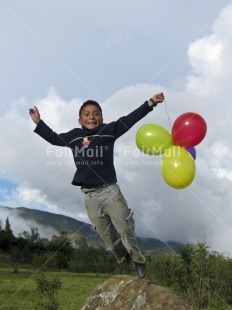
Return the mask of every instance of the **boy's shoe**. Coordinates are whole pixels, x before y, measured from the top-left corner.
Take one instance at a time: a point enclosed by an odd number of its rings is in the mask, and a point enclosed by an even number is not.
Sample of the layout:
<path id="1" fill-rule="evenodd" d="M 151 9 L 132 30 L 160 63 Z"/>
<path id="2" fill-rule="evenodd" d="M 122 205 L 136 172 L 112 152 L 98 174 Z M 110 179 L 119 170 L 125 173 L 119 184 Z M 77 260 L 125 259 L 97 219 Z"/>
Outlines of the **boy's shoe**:
<path id="1" fill-rule="evenodd" d="M 145 277 L 146 275 L 146 265 L 147 264 L 143 263 L 134 262 L 136 273 L 137 271 L 138 276 L 140 279 Z"/>

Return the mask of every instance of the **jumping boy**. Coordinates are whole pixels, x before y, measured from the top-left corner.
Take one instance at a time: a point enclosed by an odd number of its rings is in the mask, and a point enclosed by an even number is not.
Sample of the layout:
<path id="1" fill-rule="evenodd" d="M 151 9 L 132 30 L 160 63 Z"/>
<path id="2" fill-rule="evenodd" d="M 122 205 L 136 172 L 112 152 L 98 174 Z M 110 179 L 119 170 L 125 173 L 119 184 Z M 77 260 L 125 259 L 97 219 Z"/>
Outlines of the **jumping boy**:
<path id="1" fill-rule="evenodd" d="M 37 126 L 34 131 L 44 139 L 53 145 L 69 147 L 72 151 L 77 170 L 73 179 L 72 184 L 80 187 L 85 196 L 85 204 L 88 216 L 90 220 L 96 228 L 102 240 L 112 252 L 119 263 L 127 259 L 130 265 L 132 264 L 137 272 L 139 278 L 144 278 L 146 274 L 146 269 L 145 258 L 139 249 L 135 235 L 135 228 L 132 210 L 128 208 L 127 202 L 122 194 L 118 185 L 113 160 L 114 146 L 115 140 L 128 131 L 132 126 L 148 114 L 159 103 L 163 102 L 164 98 L 163 93 L 158 93 L 131 113 L 118 119 L 118 120 L 107 124 L 103 123 L 102 110 L 100 106 L 96 101 L 90 100 L 83 103 L 79 111 L 79 123 L 82 128 L 76 128 L 66 133 L 58 134 L 48 127 L 40 117 L 39 111 L 36 107 L 29 109 L 29 114 Z"/>

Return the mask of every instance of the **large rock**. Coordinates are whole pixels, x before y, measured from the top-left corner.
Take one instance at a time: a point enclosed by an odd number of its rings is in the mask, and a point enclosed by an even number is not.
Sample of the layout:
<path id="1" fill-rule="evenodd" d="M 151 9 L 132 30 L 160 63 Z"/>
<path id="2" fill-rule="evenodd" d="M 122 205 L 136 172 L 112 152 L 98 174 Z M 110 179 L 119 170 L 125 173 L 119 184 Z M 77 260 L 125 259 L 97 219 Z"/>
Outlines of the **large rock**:
<path id="1" fill-rule="evenodd" d="M 137 277 L 123 275 L 119 275 L 113 277 L 96 287 L 96 288 L 92 293 L 81 310 L 157 310 L 193 310 L 193 308 L 174 294 L 169 289 L 155 284 L 151 281 L 138 279 Z"/>

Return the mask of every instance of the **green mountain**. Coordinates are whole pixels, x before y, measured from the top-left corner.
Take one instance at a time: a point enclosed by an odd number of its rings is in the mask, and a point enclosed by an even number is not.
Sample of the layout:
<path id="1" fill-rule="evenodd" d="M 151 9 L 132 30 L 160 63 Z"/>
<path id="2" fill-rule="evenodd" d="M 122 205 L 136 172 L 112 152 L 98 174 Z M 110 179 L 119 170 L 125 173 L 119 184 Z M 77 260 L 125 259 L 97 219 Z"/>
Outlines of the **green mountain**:
<path id="1" fill-rule="evenodd" d="M 15 219 L 23 220 L 28 223 L 33 222 L 33 227 L 37 226 L 34 224 L 38 222 L 38 226 L 42 225 L 44 227 L 52 228 L 59 233 L 65 231 L 71 234 L 82 234 L 86 239 L 88 244 L 96 246 L 104 246 L 99 236 L 90 224 L 82 222 L 70 217 L 64 215 L 51 213 L 49 212 L 31 209 L 23 207 L 13 208 L 5 207 L 0 205 L 0 210 L 7 211 L 8 216 L 11 223 L 11 217 Z M 167 252 L 171 253 L 175 251 L 179 248 L 185 246 L 178 242 L 172 241 L 164 242 L 160 240 L 152 238 L 143 238 L 137 237 L 139 245 L 143 251 L 150 253 L 152 255 L 162 252 Z M 0 213 L 0 219 L 3 224 L 5 219 L 1 218 L 1 211 Z"/>

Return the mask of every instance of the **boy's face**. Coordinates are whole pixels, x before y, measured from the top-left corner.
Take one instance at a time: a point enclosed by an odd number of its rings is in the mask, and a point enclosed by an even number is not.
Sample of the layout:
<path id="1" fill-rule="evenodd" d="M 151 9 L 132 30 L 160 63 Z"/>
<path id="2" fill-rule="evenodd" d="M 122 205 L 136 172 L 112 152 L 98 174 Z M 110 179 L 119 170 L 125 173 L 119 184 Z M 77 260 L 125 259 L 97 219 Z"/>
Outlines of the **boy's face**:
<path id="1" fill-rule="evenodd" d="M 97 106 L 93 105 L 90 104 L 90 105 L 85 106 L 82 111 L 79 120 L 79 124 L 90 130 L 94 129 L 103 123 L 103 119 L 100 111 Z"/>

